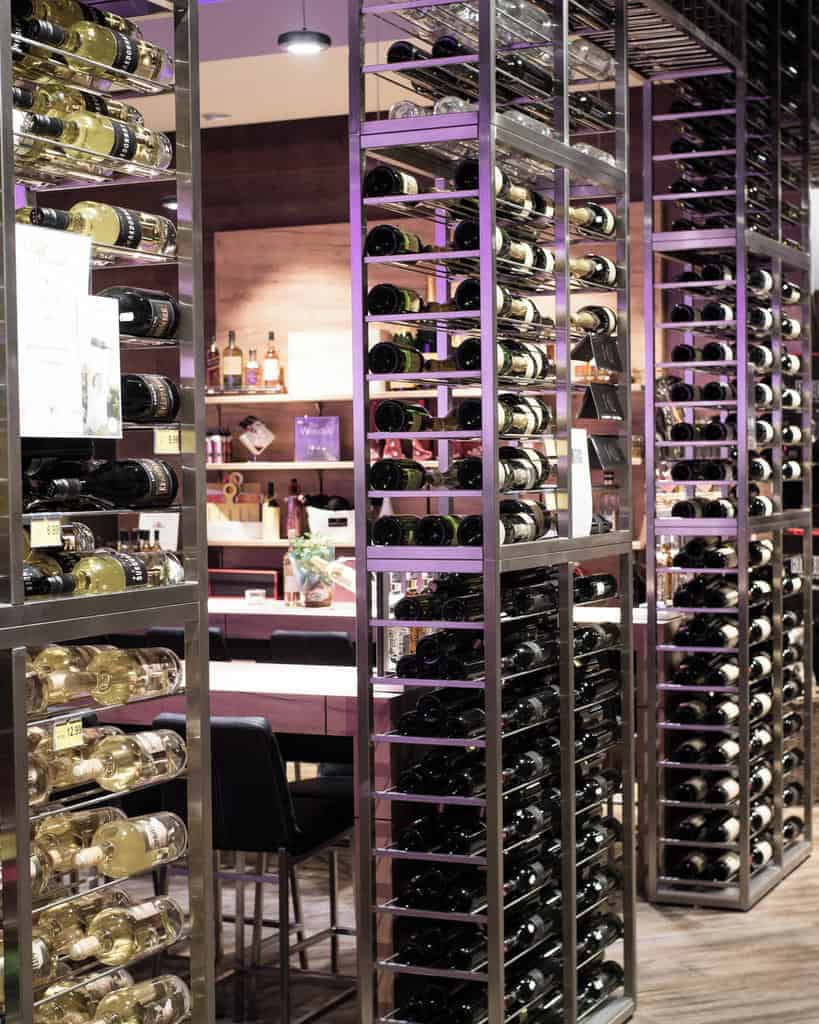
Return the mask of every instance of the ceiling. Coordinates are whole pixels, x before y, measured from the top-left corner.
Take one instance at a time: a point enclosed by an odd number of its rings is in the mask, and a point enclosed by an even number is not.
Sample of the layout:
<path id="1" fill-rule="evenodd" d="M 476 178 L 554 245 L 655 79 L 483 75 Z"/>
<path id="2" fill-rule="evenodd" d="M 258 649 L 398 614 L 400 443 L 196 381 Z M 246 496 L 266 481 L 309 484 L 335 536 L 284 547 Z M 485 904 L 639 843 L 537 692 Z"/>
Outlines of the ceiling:
<path id="1" fill-rule="evenodd" d="M 307 26 L 331 35 L 332 48 L 314 57 L 297 57 L 281 51 L 276 43 L 280 33 L 302 26 L 301 0 L 199 0 L 202 124 L 203 128 L 346 114 L 348 110 L 348 57 L 347 34 L 348 0 L 307 0 Z M 143 99 L 139 104 L 150 127 L 168 131 L 174 127 L 173 97 L 163 96 Z M 139 19 L 145 37 L 171 51 L 173 46 L 173 24 L 170 16 L 152 15 Z M 382 82 L 367 106 L 383 108 L 403 93 Z M 376 60 L 376 47 L 368 48 L 367 59 Z M 228 116 L 208 119 L 207 114 Z"/>

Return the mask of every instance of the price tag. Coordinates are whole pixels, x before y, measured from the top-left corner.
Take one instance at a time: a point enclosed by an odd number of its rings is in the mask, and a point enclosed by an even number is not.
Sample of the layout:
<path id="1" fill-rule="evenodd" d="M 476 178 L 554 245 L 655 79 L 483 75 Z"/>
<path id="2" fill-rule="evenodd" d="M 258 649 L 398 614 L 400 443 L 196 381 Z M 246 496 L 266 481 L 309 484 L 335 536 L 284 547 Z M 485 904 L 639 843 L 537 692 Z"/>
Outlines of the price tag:
<path id="1" fill-rule="evenodd" d="M 77 719 L 55 724 L 53 731 L 53 749 L 56 751 L 66 750 L 82 746 L 84 741 L 82 719 Z"/>
<path id="2" fill-rule="evenodd" d="M 37 519 L 31 522 L 30 531 L 30 548 L 50 548 L 63 546 L 61 524 L 60 519 Z"/>
<path id="3" fill-rule="evenodd" d="M 181 435 L 178 427 L 156 427 L 154 430 L 154 454 L 161 455 L 179 454 L 181 451 Z"/>

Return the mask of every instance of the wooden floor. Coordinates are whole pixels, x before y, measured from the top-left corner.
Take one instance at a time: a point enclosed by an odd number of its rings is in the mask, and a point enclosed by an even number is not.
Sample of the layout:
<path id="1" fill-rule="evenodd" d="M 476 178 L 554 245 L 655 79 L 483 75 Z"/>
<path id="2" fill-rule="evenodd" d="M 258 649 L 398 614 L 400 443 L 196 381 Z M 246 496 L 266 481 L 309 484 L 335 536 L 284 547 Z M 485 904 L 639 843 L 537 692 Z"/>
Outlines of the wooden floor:
<path id="1" fill-rule="evenodd" d="M 748 914 L 638 904 L 639 1005 L 633 1024 L 815 1024 L 819 1024 L 819 851 Z M 306 915 L 316 929 L 322 925 L 324 877 L 318 870 L 306 870 L 301 881 Z M 267 1024 L 280 1024 L 274 975 L 262 981 L 259 1019 Z M 328 988 L 305 979 L 296 983 L 294 1005 L 301 1014 L 325 994 Z M 344 923 L 350 923 L 353 894 L 348 861 L 342 869 L 341 889 Z M 353 1004 L 334 1009 L 324 1020 L 329 1024 L 358 1024 L 358 1014 Z M 218 1021 L 233 1021 L 230 984 L 220 985 Z M 341 961 L 345 970 L 354 970 L 354 950 L 348 939 Z M 311 955 L 311 962 L 320 967 L 326 965 L 326 956 L 320 946 Z M 232 895 L 226 898 L 226 909 L 232 910 Z M 273 912 L 272 892 L 265 903 Z"/>

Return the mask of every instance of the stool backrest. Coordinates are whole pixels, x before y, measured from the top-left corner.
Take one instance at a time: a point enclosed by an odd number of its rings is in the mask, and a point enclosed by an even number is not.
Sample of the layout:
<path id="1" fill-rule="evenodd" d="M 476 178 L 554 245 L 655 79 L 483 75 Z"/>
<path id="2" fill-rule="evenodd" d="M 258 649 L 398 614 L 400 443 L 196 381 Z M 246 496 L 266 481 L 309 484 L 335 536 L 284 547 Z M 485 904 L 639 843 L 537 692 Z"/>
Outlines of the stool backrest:
<path id="1" fill-rule="evenodd" d="M 310 631 L 277 629 L 272 631 L 270 639 L 271 662 L 275 663 L 338 666 L 355 666 L 355 648 L 346 633 L 337 631 Z"/>
<path id="2" fill-rule="evenodd" d="M 286 776 L 286 768 L 275 737 L 266 718 L 211 717 L 213 838 L 214 849 L 272 853 L 282 847 L 293 847 L 297 837 L 297 828 Z M 172 728 L 184 737 L 186 729 L 184 715 L 162 714 L 154 720 L 154 728 Z M 168 788 L 168 801 L 179 801 L 179 794 Z"/>
<path id="3" fill-rule="evenodd" d="M 184 639 L 184 627 L 155 627 L 146 633 L 145 646 L 167 647 L 181 658 L 185 658 Z M 209 661 L 227 661 L 231 660 L 229 651 L 224 634 L 220 628 L 212 626 L 208 628 L 209 650 Z"/>

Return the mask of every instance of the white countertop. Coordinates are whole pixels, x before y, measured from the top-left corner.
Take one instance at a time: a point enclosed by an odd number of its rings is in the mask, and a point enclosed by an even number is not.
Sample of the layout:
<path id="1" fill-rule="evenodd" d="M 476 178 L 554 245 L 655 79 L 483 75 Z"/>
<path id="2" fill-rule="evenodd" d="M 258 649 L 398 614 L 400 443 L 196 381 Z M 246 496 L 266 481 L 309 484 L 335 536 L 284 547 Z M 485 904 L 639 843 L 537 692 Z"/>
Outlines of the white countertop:
<path id="1" fill-rule="evenodd" d="M 208 613 L 214 615 L 236 615 L 280 617 L 298 617 L 313 616 L 323 618 L 335 618 L 354 619 L 356 614 L 355 601 L 335 601 L 331 606 L 323 608 L 309 608 L 286 605 L 283 600 L 265 599 L 261 604 L 250 604 L 242 597 L 210 596 L 208 600 Z"/>
<path id="2" fill-rule="evenodd" d="M 357 670 L 350 666 L 320 666 L 296 664 L 276 664 L 247 661 L 211 662 L 210 667 L 210 688 L 212 692 L 245 693 L 288 696 L 314 696 L 355 698 L 357 694 Z M 401 692 L 402 687 L 374 686 L 374 695 L 378 698 L 389 698 Z"/>

